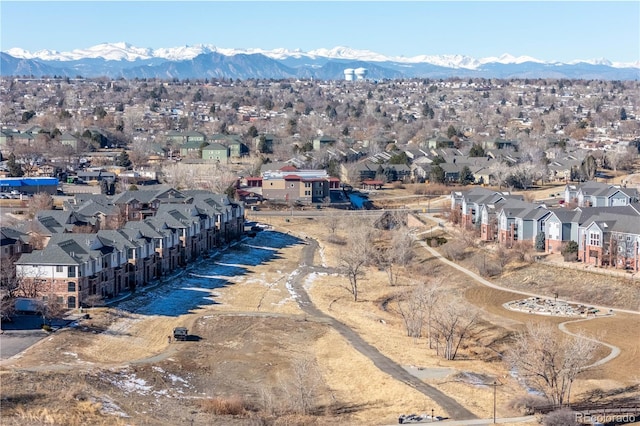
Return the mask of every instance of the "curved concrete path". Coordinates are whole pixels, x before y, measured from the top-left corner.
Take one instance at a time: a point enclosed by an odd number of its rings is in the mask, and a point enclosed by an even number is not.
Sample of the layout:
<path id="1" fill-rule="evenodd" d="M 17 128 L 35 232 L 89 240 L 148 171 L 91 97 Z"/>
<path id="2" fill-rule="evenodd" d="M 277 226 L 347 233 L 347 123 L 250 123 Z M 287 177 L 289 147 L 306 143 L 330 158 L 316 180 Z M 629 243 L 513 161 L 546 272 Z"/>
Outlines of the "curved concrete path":
<path id="1" fill-rule="evenodd" d="M 317 240 L 308 239 L 307 244 L 302 251 L 299 272 L 295 277 L 292 284 L 293 290 L 297 296 L 297 301 L 301 309 L 307 314 L 324 320 L 342 335 L 353 347 L 372 361 L 375 366 L 395 379 L 408 385 L 427 396 L 447 412 L 448 418 L 465 420 L 478 419 L 475 415 L 452 398 L 433 387 L 425 383 L 408 372 L 401 366 L 381 353 L 374 347 L 368 343 L 354 331 L 351 328 L 319 310 L 313 303 L 303 286 L 304 280 L 311 271 L 319 271 L 325 269 L 313 266 L 314 253 L 318 247 Z"/>
<path id="2" fill-rule="evenodd" d="M 453 262 L 446 258 L 436 250 L 429 246 L 423 241 L 417 241 L 420 245 L 432 254 L 435 258 L 467 275 L 485 286 L 499 290 L 532 297 L 548 298 L 549 296 L 504 287 L 493 283 L 485 279 L 479 275 L 454 262 Z M 636 315 L 640 315 L 640 311 L 615 308 L 609 306 L 593 305 L 590 304 L 590 306 L 606 311 L 622 312 Z M 584 302 L 568 300 L 562 300 L 571 304 L 585 305 Z M 429 217 L 429 219 L 439 221 L 435 218 Z"/>
<path id="3" fill-rule="evenodd" d="M 568 331 L 565 324 L 568 324 L 596 319 L 596 317 L 589 318 L 567 321 L 559 324 L 558 327 L 564 333 L 577 338 L 581 338 L 607 347 L 610 349 L 610 354 L 603 358 L 590 365 L 584 367 L 583 369 L 586 369 L 602 365 L 610 361 L 619 356 L 621 352 L 620 348 L 610 344 L 594 339 Z"/>
<path id="4" fill-rule="evenodd" d="M 423 241 L 417 241 L 420 245 L 432 254 L 435 258 L 465 274 L 481 284 L 494 289 L 532 297 L 546 298 L 549 296 L 512 289 L 495 284 L 485 279 L 479 275 L 458 264 L 447 259 L 436 250 L 429 246 Z M 613 345 L 570 332 L 566 328 L 566 324 L 583 321 L 597 319 L 597 317 L 592 318 L 582 319 L 567 321 L 559 324 L 558 328 L 563 332 L 571 336 L 576 337 L 583 338 L 608 347 L 611 351 L 609 355 L 593 364 L 589 365 L 585 369 L 592 367 L 601 365 L 606 363 L 617 357 L 621 352 L 619 348 Z M 631 310 L 618 309 L 602 306 L 592 305 L 600 309 L 640 315 L 640 312 Z M 584 304 L 581 302 L 565 300 L 568 304 Z"/>

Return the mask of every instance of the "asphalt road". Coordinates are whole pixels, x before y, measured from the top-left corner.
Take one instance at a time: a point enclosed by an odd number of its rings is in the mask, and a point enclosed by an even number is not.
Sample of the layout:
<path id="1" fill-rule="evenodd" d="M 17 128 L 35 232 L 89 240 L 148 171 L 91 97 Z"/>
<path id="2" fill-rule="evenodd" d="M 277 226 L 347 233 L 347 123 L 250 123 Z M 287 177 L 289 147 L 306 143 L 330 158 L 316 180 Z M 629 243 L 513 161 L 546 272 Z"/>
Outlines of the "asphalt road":
<path id="1" fill-rule="evenodd" d="M 349 327 L 330 316 L 325 314 L 314 305 L 303 286 L 304 280 L 310 272 L 318 270 L 328 271 L 326 269 L 313 266 L 314 253 L 318 246 L 317 240 L 307 239 L 308 244 L 304 248 L 301 255 L 300 269 L 301 273 L 296 276 L 293 283 L 293 288 L 298 296 L 297 300 L 302 310 L 309 315 L 323 319 L 341 334 L 354 348 L 367 357 L 382 371 L 390 375 L 395 379 L 408 385 L 426 395 L 447 412 L 449 418 L 461 420 L 478 419 L 475 415 L 452 398 L 433 387 L 425 383 L 407 371 L 403 367 L 381 353 L 377 349 L 366 342 L 354 331 Z"/>

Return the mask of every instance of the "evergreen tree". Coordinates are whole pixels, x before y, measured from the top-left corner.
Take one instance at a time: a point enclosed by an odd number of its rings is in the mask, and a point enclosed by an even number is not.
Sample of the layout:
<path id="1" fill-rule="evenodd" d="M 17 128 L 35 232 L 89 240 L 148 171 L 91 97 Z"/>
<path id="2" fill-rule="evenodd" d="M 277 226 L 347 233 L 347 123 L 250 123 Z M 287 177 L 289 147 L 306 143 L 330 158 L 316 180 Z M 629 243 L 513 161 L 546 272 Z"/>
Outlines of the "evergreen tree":
<path id="1" fill-rule="evenodd" d="M 444 158 L 443 157 L 438 155 L 433 158 L 432 163 L 435 166 L 446 162 Z"/>
<path id="2" fill-rule="evenodd" d="M 469 152 L 469 157 L 484 157 L 486 153 L 485 152 L 484 148 L 479 144 L 474 143 L 472 147 Z"/>
<path id="3" fill-rule="evenodd" d="M 580 168 L 581 176 L 584 180 L 594 180 L 597 170 L 597 165 L 596 161 L 592 155 L 588 155 L 583 161 Z"/>
<path id="4" fill-rule="evenodd" d="M 621 108 L 620 113 L 620 120 L 622 121 L 627 120 L 627 114 L 625 108 Z"/>
<path id="5" fill-rule="evenodd" d="M 24 176 L 24 172 L 20 164 L 17 163 L 15 157 L 14 153 L 12 152 L 9 156 L 7 162 L 8 171 L 9 177 L 20 177 Z"/>
<path id="6" fill-rule="evenodd" d="M 431 166 L 430 177 L 431 182 L 436 183 L 444 183 L 445 177 L 445 173 L 443 169 L 438 165 Z"/>
<path id="7" fill-rule="evenodd" d="M 461 171 L 459 176 L 459 180 L 460 184 L 465 185 L 467 185 L 475 182 L 475 178 L 473 174 L 468 166 L 464 166 Z"/>
<path id="8" fill-rule="evenodd" d="M 453 125 L 450 125 L 447 130 L 447 136 L 449 139 L 456 135 L 457 135 L 458 132 L 457 131 Z"/>
<path id="9" fill-rule="evenodd" d="M 546 238 L 544 232 L 541 232 L 537 234 L 535 242 L 535 247 L 537 251 L 541 252 L 545 251 L 545 246 L 546 246 L 545 242 Z"/>
<path id="10" fill-rule="evenodd" d="M 248 130 L 247 135 L 253 138 L 257 137 L 259 133 L 258 132 L 257 128 L 253 125 L 251 126 L 250 126 Z"/>
<path id="11" fill-rule="evenodd" d="M 123 149 L 121 153 L 117 158 L 117 165 L 121 167 L 128 168 L 132 165 L 132 163 L 127 152 Z"/>
<path id="12" fill-rule="evenodd" d="M 408 165 L 409 163 L 409 159 L 406 153 L 407 152 L 402 151 L 400 152 L 395 154 L 388 160 L 389 164 L 401 164 Z"/>

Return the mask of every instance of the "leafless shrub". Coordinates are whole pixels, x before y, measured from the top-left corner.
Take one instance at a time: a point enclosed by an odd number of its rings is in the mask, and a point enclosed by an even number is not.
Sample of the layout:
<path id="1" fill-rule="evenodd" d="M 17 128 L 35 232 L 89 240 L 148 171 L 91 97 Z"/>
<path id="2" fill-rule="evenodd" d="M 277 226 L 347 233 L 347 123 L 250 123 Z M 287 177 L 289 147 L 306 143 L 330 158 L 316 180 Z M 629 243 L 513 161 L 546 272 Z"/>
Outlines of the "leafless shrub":
<path id="1" fill-rule="evenodd" d="M 533 410 L 538 407 L 540 407 L 548 405 L 548 401 L 544 398 L 540 396 L 531 394 L 526 394 L 511 399 L 507 404 L 507 408 L 520 412 L 523 415 L 529 415 L 533 414 Z"/>
<path id="2" fill-rule="evenodd" d="M 562 408 L 562 409 L 554 411 L 544 416 L 543 420 L 542 422 L 544 426 L 578 426 L 579 424 L 576 419 L 576 413 L 568 408 Z"/>
<path id="3" fill-rule="evenodd" d="M 34 218 L 38 211 L 47 210 L 51 210 L 53 207 L 53 198 L 50 194 L 46 193 L 36 193 L 30 200 L 28 206 L 28 214 L 29 218 Z"/>
<path id="4" fill-rule="evenodd" d="M 512 260 L 512 255 L 511 251 L 506 248 L 506 247 L 502 245 L 498 245 L 495 250 L 495 254 L 496 260 L 499 265 L 503 270 Z"/>
<path id="5" fill-rule="evenodd" d="M 423 331 L 426 323 L 430 349 L 432 346 L 432 320 L 434 308 L 438 302 L 442 294 L 442 280 L 438 279 L 433 279 L 426 283 L 419 283 L 412 290 L 400 295 L 397 303 L 398 309 L 405 325 L 407 336 L 417 338 L 423 335 Z"/>
<path id="6" fill-rule="evenodd" d="M 305 357 L 297 360 L 293 363 L 289 377 L 281 381 L 284 398 L 288 407 L 287 412 L 305 415 L 310 414 L 316 407 L 320 389 L 322 385 L 321 375 L 316 363 L 313 359 Z"/>
<path id="7" fill-rule="evenodd" d="M 443 250 L 446 257 L 451 260 L 456 261 L 463 260 L 465 257 L 465 250 L 467 246 L 463 241 L 459 240 L 453 240 L 448 242 L 443 246 Z"/>
<path id="8" fill-rule="evenodd" d="M 339 245 L 346 245 L 347 242 L 345 238 L 336 234 L 329 234 L 331 235 L 327 236 L 327 241 L 332 244 Z"/>
<path id="9" fill-rule="evenodd" d="M 326 227 L 329 231 L 331 235 L 335 234 L 335 233 L 338 228 L 340 224 L 340 220 L 338 215 L 331 214 L 324 218 L 323 221 Z"/>
<path id="10" fill-rule="evenodd" d="M 267 415 L 272 416 L 279 414 L 281 405 L 281 400 L 275 392 L 273 388 L 265 386 L 262 386 L 258 391 L 259 395 L 260 403 L 261 408 Z"/>
<path id="11" fill-rule="evenodd" d="M 251 409 L 250 405 L 245 400 L 239 396 L 232 396 L 228 397 L 216 397 L 210 398 L 200 401 L 200 407 L 203 411 L 217 415 L 228 415 L 239 416 L 246 415 Z"/>
<path id="12" fill-rule="evenodd" d="M 482 253 L 483 254 L 478 254 L 474 257 L 473 262 L 480 275 L 484 277 L 491 277 L 499 275 L 502 273 L 502 268 L 499 262 L 496 261 L 492 258 L 487 256 L 486 254 Z"/>
<path id="13" fill-rule="evenodd" d="M 93 294 L 83 299 L 83 305 L 93 308 L 97 306 L 104 306 L 105 304 L 103 297 L 99 294 Z"/>
<path id="14" fill-rule="evenodd" d="M 453 209 L 449 211 L 448 215 L 448 219 L 451 223 L 455 224 L 459 224 L 461 222 L 462 216 L 461 211 L 458 209 Z"/>
<path id="15" fill-rule="evenodd" d="M 513 256 L 517 261 L 524 262 L 533 262 L 534 252 L 533 245 L 529 242 L 519 241 L 513 244 L 512 249 Z"/>

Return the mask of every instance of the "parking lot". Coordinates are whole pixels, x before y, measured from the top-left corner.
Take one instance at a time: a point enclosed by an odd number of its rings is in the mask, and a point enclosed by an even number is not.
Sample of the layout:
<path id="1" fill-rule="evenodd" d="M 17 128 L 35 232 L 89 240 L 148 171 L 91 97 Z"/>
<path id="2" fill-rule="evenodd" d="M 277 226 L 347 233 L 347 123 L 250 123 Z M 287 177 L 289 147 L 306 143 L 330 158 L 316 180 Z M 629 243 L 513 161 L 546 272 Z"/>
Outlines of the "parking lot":
<path id="1" fill-rule="evenodd" d="M 5 360 L 25 350 L 50 334 L 41 329 L 42 317 L 35 315 L 16 315 L 12 318 L 12 322 L 4 322 L 1 324 L 2 332 L 0 335 L 0 359 Z"/>

